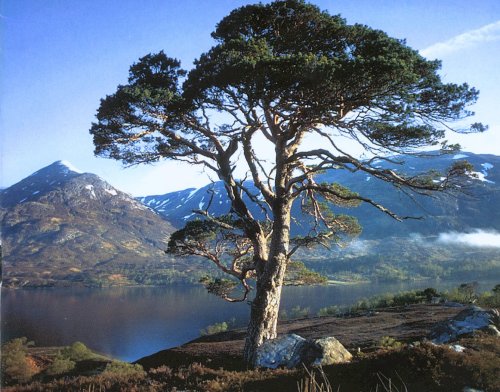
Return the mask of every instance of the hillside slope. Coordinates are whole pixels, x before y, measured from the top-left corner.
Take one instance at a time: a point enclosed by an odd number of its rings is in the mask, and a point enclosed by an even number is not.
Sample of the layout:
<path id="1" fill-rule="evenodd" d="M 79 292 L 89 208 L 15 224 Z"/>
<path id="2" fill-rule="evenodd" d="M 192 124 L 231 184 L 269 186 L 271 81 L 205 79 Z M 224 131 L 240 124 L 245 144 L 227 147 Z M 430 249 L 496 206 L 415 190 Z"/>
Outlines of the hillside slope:
<path id="1" fill-rule="evenodd" d="M 500 208 L 500 156 L 461 153 L 456 155 L 432 156 L 426 158 L 406 157 L 403 166 L 380 160 L 373 164 L 381 168 L 389 168 L 411 175 L 425 173 L 433 169 L 443 172 L 456 161 L 466 159 L 474 166 L 475 172 L 463 181 L 461 191 L 455 194 L 439 193 L 429 197 L 414 194 L 409 196 L 387 184 L 362 172 L 351 173 L 340 170 L 327 172 L 318 177 L 318 182 L 337 182 L 388 207 L 401 216 L 410 216 L 422 218 L 417 220 L 411 219 L 398 222 L 369 205 L 363 204 L 357 208 L 347 209 L 336 208 L 335 213 L 343 213 L 357 217 L 363 230 L 360 236 L 347 247 L 327 249 L 322 247 L 297 252 L 294 258 L 305 262 L 307 266 L 336 280 L 375 280 L 394 281 L 429 278 L 448 278 L 469 281 L 487 278 L 500 279 Z M 215 182 L 199 189 L 188 189 L 163 195 L 141 197 L 139 200 L 166 217 L 177 227 L 182 227 L 186 221 L 197 218 L 192 210 L 207 209 L 215 215 L 229 213 L 230 205 L 221 182 Z M 297 204 L 293 208 L 292 232 L 305 234 L 311 225 L 307 217 L 302 216 Z M 261 210 L 254 207 L 251 211 L 256 216 L 262 216 Z M 247 182 L 247 187 L 254 192 L 252 185 Z"/>
<path id="2" fill-rule="evenodd" d="M 3 245 L 3 274 L 4 284 L 51 284 L 55 282 L 107 284 L 119 284 L 130 279 L 130 272 L 137 268 L 141 269 L 148 265 L 160 264 L 162 268 L 173 261 L 165 257 L 164 250 L 173 227 L 162 217 L 128 195 L 114 188 L 94 174 L 78 172 L 67 163 L 59 161 L 42 169 L 0 193 L 1 202 L 0 217 Z"/>

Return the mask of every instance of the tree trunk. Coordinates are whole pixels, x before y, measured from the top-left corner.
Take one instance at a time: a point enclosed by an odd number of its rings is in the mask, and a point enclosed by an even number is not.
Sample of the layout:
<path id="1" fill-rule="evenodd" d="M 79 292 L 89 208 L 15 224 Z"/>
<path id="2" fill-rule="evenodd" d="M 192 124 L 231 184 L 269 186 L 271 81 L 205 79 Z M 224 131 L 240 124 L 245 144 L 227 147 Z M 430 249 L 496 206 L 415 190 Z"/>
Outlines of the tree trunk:
<path id="1" fill-rule="evenodd" d="M 291 203 L 279 203 L 273 210 L 274 218 L 273 233 L 269 250 L 269 255 L 261 275 L 257 277 L 256 292 L 256 296 L 252 303 L 251 308 L 250 320 L 245 341 L 244 356 L 245 361 L 251 366 L 255 366 L 256 352 L 257 348 L 266 340 L 275 338 L 277 335 L 277 322 L 283 282 L 288 259 L 287 255 L 289 246 L 290 217 Z"/>
<path id="2" fill-rule="evenodd" d="M 255 300 L 254 298 L 251 307 L 250 321 L 248 326 L 244 351 L 244 359 L 250 366 L 254 366 L 256 349 L 266 340 L 275 338 L 277 335 L 277 325 L 279 308 L 283 279 L 286 268 L 286 259 L 283 254 L 275 258 L 272 262 L 276 267 L 272 273 L 265 277 L 262 277 L 257 283 Z"/>

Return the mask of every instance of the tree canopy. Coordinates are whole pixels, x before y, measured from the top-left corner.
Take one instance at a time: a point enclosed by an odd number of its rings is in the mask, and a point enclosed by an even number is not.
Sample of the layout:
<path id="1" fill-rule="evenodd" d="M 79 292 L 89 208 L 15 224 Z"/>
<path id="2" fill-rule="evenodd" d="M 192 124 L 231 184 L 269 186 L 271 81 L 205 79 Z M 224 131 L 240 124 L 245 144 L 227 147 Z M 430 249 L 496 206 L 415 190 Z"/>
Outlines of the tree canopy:
<path id="1" fill-rule="evenodd" d="M 97 155 L 123 161 L 127 165 L 169 159 L 200 165 L 212 172 L 223 182 L 232 206 L 224 217 L 213 216 L 208 209 L 197 211 L 202 219 L 191 223 L 171 237 L 169 250 L 179 254 L 193 254 L 205 257 L 242 284 L 245 300 L 250 289 L 247 278 L 257 279 L 257 292 L 252 304 L 252 320 L 248 335 L 254 335 L 256 324 L 269 331 L 276 321 L 266 324 L 272 303 L 279 305 L 280 288 L 286 266 L 297 247 L 342 240 L 345 235 L 356 235 L 361 229 L 354 219 L 335 212 L 336 206 L 352 207 L 366 202 L 396 219 L 403 219 L 386 206 L 337 184 L 316 182 L 316 175 L 328 170 L 361 171 L 392 184 L 399 190 L 423 193 L 453 188 L 456 179 L 471 170 L 466 162 L 458 162 L 446 173 L 423 173 L 414 177 L 376 166 L 375 158 L 396 162 L 395 154 L 417 154 L 430 147 L 448 152 L 459 148 L 444 141 L 445 131 L 480 132 L 486 128 L 478 122 L 467 128 L 453 128 L 451 124 L 474 114 L 468 108 L 478 98 L 478 91 L 465 84 L 444 83 L 439 76 L 440 62 L 427 60 L 400 40 L 390 37 L 382 31 L 358 24 L 351 25 L 339 16 L 335 16 L 301 0 L 287 0 L 240 7 L 221 20 L 212 34 L 215 45 L 196 60 L 189 71 L 181 68 L 180 62 L 161 52 L 144 56 L 131 66 L 127 84 L 118 86 L 116 92 L 103 99 L 91 128 Z M 300 204 L 302 212 L 310 217 L 311 228 L 307 234 L 295 237 L 289 233 L 292 203 Z M 362 146 L 369 158 L 361 160 L 344 149 L 339 141 L 346 138 Z M 251 341 L 253 349 L 275 333 L 275 329 Z M 273 155 L 270 160 L 259 152 L 263 144 L 269 145 Z M 258 219 L 248 205 L 258 206 L 266 218 Z M 246 178 L 236 178 L 236 169 L 244 165 Z M 228 286 L 221 285 L 222 296 L 230 300 Z"/>

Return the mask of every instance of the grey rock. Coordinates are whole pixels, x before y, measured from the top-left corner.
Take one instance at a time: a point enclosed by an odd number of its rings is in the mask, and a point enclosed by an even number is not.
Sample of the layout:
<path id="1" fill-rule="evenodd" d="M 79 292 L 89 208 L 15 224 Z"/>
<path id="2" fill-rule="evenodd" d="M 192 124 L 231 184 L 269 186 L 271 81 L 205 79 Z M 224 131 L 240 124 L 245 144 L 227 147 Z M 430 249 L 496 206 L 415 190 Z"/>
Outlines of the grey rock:
<path id="1" fill-rule="evenodd" d="M 314 340 L 313 343 L 320 348 L 321 356 L 316 358 L 312 365 L 321 366 L 330 365 L 335 364 L 349 362 L 353 357 L 351 353 L 345 349 L 345 348 L 336 338 L 332 337 L 327 337 L 320 339 Z"/>
<path id="2" fill-rule="evenodd" d="M 450 345 L 449 348 L 454 351 L 460 353 L 464 352 L 467 349 L 464 347 L 460 345 L 456 344 L 454 345 Z"/>
<path id="3" fill-rule="evenodd" d="M 256 366 L 261 367 L 274 369 L 280 367 L 292 368 L 301 364 L 301 354 L 304 350 L 306 345 L 306 339 L 303 338 L 295 334 L 290 334 L 266 341 L 257 349 L 256 360 Z"/>
<path id="4" fill-rule="evenodd" d="M 301 364 L 317 366 L 329 365 L 348 362 L 352 359 L 352 356 L 336 338 L 330 337 L 313 340 L 307 340 L 295 334 L 286 335 L 264 342 L 257 350 L 255 366 L 274 369 L 279 367 L 294 368 L 300 366 Z"/>
<path id="5" fill-rule="evenodd" d="M 485 332 L 491 335 L 495 336 L 500 337 L 500 332 L 498 328 L 494 325 L 488 325 L 487 328 L 484 329 L 484 333 Z"/>
<path id="6" fill-rule="evenodd" d="M 485 310 L 477 306 L 471 306 L 457 314 L 456 316 L 442 323 L 437 324 L 431 331 L 430 338 L 433 343 L 440 344 L 447 343 L 456 340 L 462 335 L 468 334 L 478 330 L 482 330 L 494 334 L 498 332 L 496 325 L 498 318 L 494 312 Z"/>

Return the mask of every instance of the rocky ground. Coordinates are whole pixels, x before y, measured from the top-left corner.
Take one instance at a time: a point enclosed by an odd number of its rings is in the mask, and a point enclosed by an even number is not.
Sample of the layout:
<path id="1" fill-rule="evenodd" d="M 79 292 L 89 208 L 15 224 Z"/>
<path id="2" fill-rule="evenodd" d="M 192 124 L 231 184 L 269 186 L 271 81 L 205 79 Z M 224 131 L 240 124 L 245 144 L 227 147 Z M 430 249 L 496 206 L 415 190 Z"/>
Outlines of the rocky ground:
<path id="1" fill-rule="evenodd" d="M 120 366 L 113 371 L 101 372 L 105 362 L 94 362 L 100 371 L 79 365 L 78 371 L 53 378 L 44 376 L 43 369 L 29 384 L 6 387 L 5 391 L 13 392 L 81 391 L 122 392 L 147 391 L 182 391 L 311 392 L 335 391 L 344 392 L 398 391 L 421 392 L 500 392 L 500 338 L 494 328 L 482 328 L 481 332 L 462 334 L 453 341 L 438 345 L 427 340 L 437 331 L 441 339 L 447 332 L 446 327 L 458 321 L 453 330 L 465 331 L 471 324 L 479 325 L 486 313 L 473 307 L 420 304 L 402 307 L 382 309 L 344 317 L 314 317 L 282 322 L 279 326 L 279 334 L 296 334 L 308 339 L 335 336 L 354 356 L 351 362 L 327 366 L 320 369 L 309 368 L 264 370 L 247 370 L 241 356 L 244 343 L 245 330 L 236 330 L 202 337 L 178 347 L 161 351 L 137 361 L 146 371 Z M 51 353 L 42 350 L 30 352 L 40 368 L 50 362 Z M 491 315 L 498 326 L 498 312 L 487 311 Z"/>
<path id="2" fill-rule="evenodd" d="M 390 308 L 358 314 L 346 317 L 319 317 L 294 320 L 282 322 L 279 326 L 278 334 L 288 334 L 293 333 L 306 338 L 316 339 L 328 336 L 335 336 L 350 352 L 357 352 L 359 347 L 362 352 L 370 352 L 376 349 L 381 338 L 387 336 L 401 342 L 407 343 L 419 340 L 428 336 L 433 326 L 458 314 L 464 308 L 439 305 L 427 305 L 421 304 L 404 307 Z M 175 348 L 162 351 L 136 361 L 146 369 L 157 367 L 162 365 L 177 366 L 187 365 L 196 362 L 212 368 L 239 369 L 243 368 L 241 354 L 243 350 L 245 330 L 236 330 L 209 336 L 205 336 Z"/>

